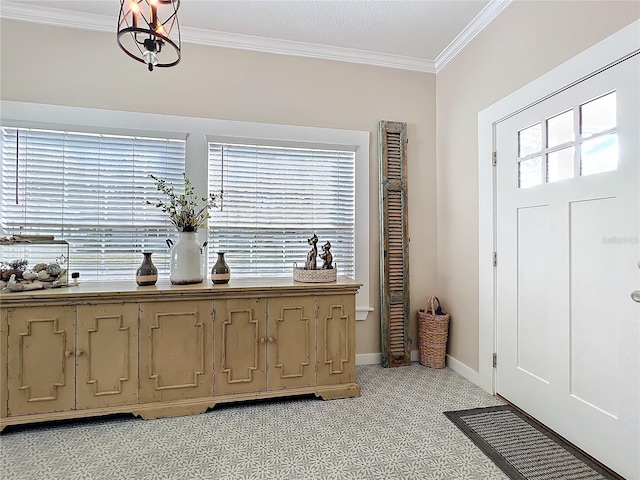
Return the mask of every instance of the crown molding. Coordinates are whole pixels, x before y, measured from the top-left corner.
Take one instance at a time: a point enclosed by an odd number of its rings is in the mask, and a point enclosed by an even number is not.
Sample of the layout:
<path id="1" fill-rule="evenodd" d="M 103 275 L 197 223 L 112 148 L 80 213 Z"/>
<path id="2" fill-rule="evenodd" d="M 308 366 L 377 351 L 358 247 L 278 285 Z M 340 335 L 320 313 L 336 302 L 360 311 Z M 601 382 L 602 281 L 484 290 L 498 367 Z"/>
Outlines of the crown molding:
<path id="1" fill-rule="evenodd" d="M 426 59 L 332 46 L 252 36 L 185 27 L 181 27 L 181 37 L 183 42 L 228 48 L 232 48 L 293 56 L 297 56 L 363 64 L 430 73 L 436 73 L 458 53 L 484 28 L 507 7 L 511 0 L 491 0 L 488 4 L 472 21 L 445 49 L 435 60 Z M 33 8 L 24 3 L 4 0 L 0 9 L 0 17 L 15 20 L 24 21 L 60 27 L 73 28 L 108 32 L 115 31 L 117 20 L 107 16 L 94 14 L 82 14 L 49 7 Z"/>
<path id="2" fill-rule="evenodd" d="M 510 4 L 512 0 L 490 0 L 486 6 L 438 56 L 434 61 L 436 73 L 439 71 L 450 61 L 469 43 L 490 23 Z"/>
<path id="3" fill-rule="evenodd" d="M 298 56 L 371 65 L 431 73 L 435 73 L 435 64 L 432 60 L 340 47 L 252 36 L 185 27 L 181 29 L 183 41 L 205 45 L 239 49 L 294 56 Z"/>
<path id="4" fill-rule="evenodd" d="M 27 4 L 11 1 L 3 0 L 0 9 L 0 17 L 9 19 L 61 27 L 85 29 L 86 30 L 109 31 L 114 31 L 117 27 L 117 17 L 111 18 L 103 15 L 91 14 L 82 14 L 65 10 L 40 6 L 30 6 Z"/>

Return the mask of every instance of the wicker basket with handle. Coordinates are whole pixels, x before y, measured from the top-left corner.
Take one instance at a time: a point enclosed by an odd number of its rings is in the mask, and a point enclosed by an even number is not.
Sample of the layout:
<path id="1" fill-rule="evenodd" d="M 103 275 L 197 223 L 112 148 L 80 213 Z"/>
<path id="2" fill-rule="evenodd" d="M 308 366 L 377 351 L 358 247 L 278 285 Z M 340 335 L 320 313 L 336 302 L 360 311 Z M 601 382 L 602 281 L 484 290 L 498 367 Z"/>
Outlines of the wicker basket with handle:
<path id="1" fill-rule="evenodd" d="M 438 308 L 440 305 L 438 297 L 430 296 L 424 309 L 419 310 L 417 314 L 418 326 L 419 362 L 422 365 L 434 368 L 444 368 L 446 365 L 446 347 L 448 336 L 448 329 L 450 317 L 449 313 L 437 314 Z"/>
<path id="2" fill-rule="evenodd" d="M 322 269 L 308 270 L 298 267 L 296 262 L 294 262 L 293 273 L 293 280 L 297 282 L 314 283 L 322 283 L 337 282 L 337 265 L 331 269 Z"/>

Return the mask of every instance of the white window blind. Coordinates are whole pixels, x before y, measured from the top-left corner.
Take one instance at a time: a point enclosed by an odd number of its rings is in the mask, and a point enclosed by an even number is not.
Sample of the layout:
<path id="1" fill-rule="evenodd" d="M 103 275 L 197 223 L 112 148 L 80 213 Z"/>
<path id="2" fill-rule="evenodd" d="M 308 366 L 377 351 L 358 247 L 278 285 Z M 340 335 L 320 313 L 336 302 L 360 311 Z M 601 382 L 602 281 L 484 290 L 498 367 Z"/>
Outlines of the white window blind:
<path id="1" fill-rule="evenodd" d="M 234 278 L 274 276 L 290 276 L 294 262 L 304 268 L 307 252 L 311 249 L 306 240 L 316 233 L 318 237 L 318 268 L 323 263 L 319 256 L 325 243 L 331 242 L 331 252 L 339 274 L 355 277 L 354 251 L 355 247 L 355 152 L 315 149 L 214 143 L 209 142 L 209 192 L 222 196 L 218 211 L 212 211 L 209 221 L 210 237 L 209 260 L 211 266 L 215 261 L 217 251 L 227 251 L 225 257 Z"/>
<path id="2" fill-rule="evenodd" d="M 154 201 L 160 196 L 149 174 L 154 174 L 178 186 L 183 185 L 182 174 L 185 168 L 185 142 L 181 140 L 10 128 L 2 127 L 2 163 L 1 167 L 2 203 L 0 213 L 2 235 L 53 235 L 70 243 L 69 269 L 81 273 L 81 280 L 100 280 L 133 279 L 142 259 L 141 251 L 154 251 L 153 261 L 160 273 L 167 274 L 169 253 L 164 239 L 176 233 L 164 214 L 153 205 L 146 205 L 146 199 Z"/>

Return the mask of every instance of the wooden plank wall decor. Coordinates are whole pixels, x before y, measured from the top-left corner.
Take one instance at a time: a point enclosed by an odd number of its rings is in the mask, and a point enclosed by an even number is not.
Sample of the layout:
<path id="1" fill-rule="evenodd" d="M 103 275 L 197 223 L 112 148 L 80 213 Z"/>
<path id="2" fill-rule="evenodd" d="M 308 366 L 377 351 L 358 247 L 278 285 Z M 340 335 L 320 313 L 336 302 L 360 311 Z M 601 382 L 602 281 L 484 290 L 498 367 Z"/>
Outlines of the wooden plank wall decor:
<path id="1" fill-rule="evenodd" d="M 380 267 L 381 333 L 382 363 L 384 367 L 411 365 L 410 340 L 408 335 L 409 325 L 409 269 L 408 246 L 407 189 L 406 131 L 407 125 L 403 122 L 379 121 L 380 212 Z"/>

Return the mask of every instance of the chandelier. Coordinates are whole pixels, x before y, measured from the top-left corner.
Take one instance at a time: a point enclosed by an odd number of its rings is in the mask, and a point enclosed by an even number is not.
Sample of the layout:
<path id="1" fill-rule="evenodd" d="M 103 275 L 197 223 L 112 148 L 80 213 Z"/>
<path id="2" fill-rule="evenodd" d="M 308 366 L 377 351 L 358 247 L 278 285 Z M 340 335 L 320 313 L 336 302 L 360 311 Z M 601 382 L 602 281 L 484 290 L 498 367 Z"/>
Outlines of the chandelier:
<path id="1" fill-rule="evenodd" d="M 147 65 L 150 72 L 155 67 L 169 67 L 178 64 L 181 58 L 181 47 L 180 32 L 177 14 L 180 4 L 180 0 L 121 0 L 118 23 L 117 40 L 121 49 L 132 58 Z"/>

